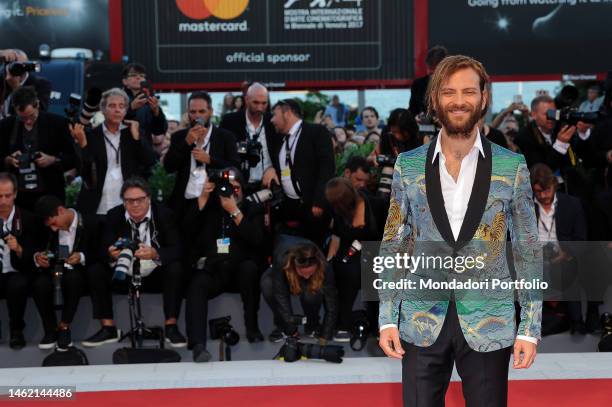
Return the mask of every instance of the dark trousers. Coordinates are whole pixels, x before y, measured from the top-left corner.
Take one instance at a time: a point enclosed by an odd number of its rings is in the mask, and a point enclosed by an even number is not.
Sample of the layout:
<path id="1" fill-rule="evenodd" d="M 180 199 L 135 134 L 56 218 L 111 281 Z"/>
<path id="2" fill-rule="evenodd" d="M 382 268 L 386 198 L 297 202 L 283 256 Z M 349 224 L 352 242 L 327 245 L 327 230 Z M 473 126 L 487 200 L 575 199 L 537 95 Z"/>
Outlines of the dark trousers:
<path id="1" fill-rule="evenodd" d="M 235 261 L 229 260 L 222 260 L 214 263 L 204 270 L 195 270 L 187 291 L 186 315 L 188 336 L 190 345 L 201 344 L 206 344 L 208 315 L 208 301 L 225 292 L 239 292 L 243 303 L 244 315 L 246 329 L 251 331 L 259 330 L 257 316 L 259 309 L 259 297 L 260 293 L 258 283 L 259 275 L 257 263 L 252 260 Z"/>
<path id="2" fill-rule="evenodd" d="M 142 292 L 162 292 L 163 300 L 164 315 L 166 319 L 175 318 L 179 316 L 183 293 L 183 276 L 181 263 L 176 261 L 155 268 L 152 273 L 142 279 Z M 127 292 L 129 282 L 129 278 L 122 280 L 112 280 L 114 271 L 108 265 L 97 263 L 88 268 L 87 273 L 93 309 L 93 319 L 113 319 L 113 310 L 112 293 L 114 288 L 120 292 Z"/>
<path id="3" fill-rule="evenodd" d="M 501 407 L 507 405 L 508 371 L 512 346 L 491 352 L 478 352 L 470 348 L 465 339 L 459 323 L 455 303 L 451 301 L 442 329 L 434 344 L 428 347 L 419 347 L 402 341 L 402 346 L 405 351 L 402 361 L 402 374 L 404 406 L 433 407 L 444 406 L 445 396 L 451 376 L 454 362 L 462 381 L 462 388 L 467 407 Z"/>
<path id="4" fill-rule="evenodd" d="M 299 200 L 285 198 L 281 205 L 274 218 L 276 234 L 284 234 L 303 237 L 313 242 L 322 248 L 327 234 L 330 221 L 329 215 L 325 213 L 319 218 L 315 218 L 312 214 L 312 207 L 307 206 Z"/>
<path id="5" fill-rule="evenodd" d="M 11 331 L 21 331 L 25 328 L 24 316 L 27 300 L 29 281 L 28 275 L 22 272 L 17 271 L 4 274 L 0 273 L 0 293 L 4 295 L 7 304 L 9 319 L 9 326 Z"/>
<path id="6" fill-rule="evenodd" d="M 265 301 L 273 312 L 274 316 L 274 322 L 275 326 L 283 329 L 287 335 L 293 334 L 286 327 L 293 324 L 288 321 L 284 321 L 282 317 L 278 311 L 278 307 L 274 291 L 274 286 L 272 278 L 272 268 L 269 268 L 262 276 L 260 281 L 261 291 Z M 302 308 L 307 319 L 306 329 L 315 329 L 319 327 L 320 323 L 319 314 L 324 298 L 321 290 L 314 295 L 307 290 L 302 290 L 299 298 Z"/>
<path id="7" fill-rule="evenodd" d="M 39 313 L 41 317 L 45 333 L 50 333 L 56 330 L 58 324 L 54 306 L 54 286 L 52 274 L 50 270 L 41 270 L 34 278 L 32 285 L 32 295 Z M 77 309 L 80 298 L 86 291 L 86 280 L 85 271 L 83 267 L 78 266 L 73 270 L 64 269 L 61 279 L 61 284 L 63 303 L 61 310 L 61 322 L 71 324 Z"/>

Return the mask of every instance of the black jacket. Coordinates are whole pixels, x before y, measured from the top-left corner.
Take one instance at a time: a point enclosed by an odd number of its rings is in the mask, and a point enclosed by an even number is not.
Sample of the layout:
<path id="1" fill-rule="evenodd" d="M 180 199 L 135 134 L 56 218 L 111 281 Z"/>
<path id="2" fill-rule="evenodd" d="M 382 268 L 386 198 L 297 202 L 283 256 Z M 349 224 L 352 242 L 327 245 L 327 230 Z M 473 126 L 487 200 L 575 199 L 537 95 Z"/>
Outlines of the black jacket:
<path id="1" fill-rule="evenodd" d="M 171 144 L 164 159 L 164 167 L 168 173 L 176 173 L 175 185 L 170 198 L 170 205 L 175 211 L 178 214 L 184 210 L 185 201 L 184 196 L 185 190 L 187 186 L 191 169 L 190 164 L 192 146 L 185 142 L 189 129 L 183 129 L 172 134 L 171 140 Z M 239 167 L 239 160 L 235 138 L 231 132 L 214 126 L 210 137 L 209 154 L 212 162 L 206 168 L 220 169 L 230 167 Z"/>
<path id="2" fill-rule="evenodd" d="M 41 111 L 36 122 L 37 130 L 37 146 L 33 149 L 59 158 L 61 161 L 46 168 L 38 168 L 42 193 L 52 193 L 63 201 L 65 194 L 64 172 L 75 168 L 75 151 L 72 138 L 69 132 L 67 120 L 61 116 Z M 22 132 L 24 126 L 16 120 L 16 116 L 12 116 L 0 121 L 0 149 L 1 165 L 5 171 L 9 171 L 17 175 L 19 170 L 13 167 L 5 168 L 4 157 L 18 151 L 24 151 Z M 12 129 L 18 125 L 16 134 Z"/>
<path id="3" fill-rule="evenodd" d="M 323 208 L 327 207 L 325 196 L 325 187 L 327 182 L 335 176 L 335 161 L 330 133 L 327 129 L 320 125 L 303 122 L 301 134 L 297 142 L 291 175 L 294 181 L 299 187 L 301 191 L 301 198 L 306 207 L 316 206 Z M 280 181 L 281 175 L 279 156 L 282 145 L 282 140 L 278 140 L 268 147 L 271 159 Z"/>
<path id="4" fill-rule="evenodd" d="M 110 148 L 104 138 L 103 125 L 101 125 L 86 134 L 88 143 L 84 149 L 77 148 L 80 153 L 80 172 L 83 179 L 83 184 L 77 202 L 77 208 L 85 214 L 95 214 L 101 200 L 104 183 L 108 166 L 106 149 Z M 149 148 L 141 137 L 137 142 L 132 136 L 128 127 L 121 131 L 119 146 L 121 158 L 120 160 L 123 179 L 125 180 L 133 176 L 145 177 L 154 163 L 153 157 Z"/>
<path id="5" fill-rule="evenodd" d="M 293 322 L 293 316 L 291 304 L 291 294 L 288 281 L 282 268 L 287 252 L 292 246 L 310 241 L 302 238 L 286 236 L 274 249 L 273 264 L 271 269 L 274 297 L 277 303 L 278 308 L 277 310 L 285 325 L 284 328 L 285 335 L 293 335 L 298 328 Z M 324 321 L 321 332 L 322 337 L 328 339 L 332 338 L 336 324 L 338 315 L 338 295 L 332 267 L 328 265 L 325 271 L 325 275 L 323 285 L 321 290 L 325 311 Z M 301 279 L 302 294 L 306 288 L 307 280 Z"/>
<path id="6" fill-rule="evenodd" d="M 430 80 L 430 76 L 428 74 L 427 76 L 421 77 L 414 80 L 411 86 L 411 95 L 408 109 L 415 117 L 422 112 L 426 112 L 428 105 L 426 101 L 426 93 L 428 85 Z"/>
<path id="7" fill-rule="evenodd" d="M 206 205 L 201 211 L 196 201 L 190 203 L 183 221 L 182 231 L 185 237 L 188 266 L 194 266 L 199 258 L 203 257 L 207 258 L 206 264 L 210 265 L 217 260 L 229 259 L 239 262 L 250 259 L 257 260 L 260 256 L 258 252 L 262 245 L 264 237 L 264 212 L 262 206 L 244 200 L 239 206 L 243 216 L 241 223 L 237 226 L 220 204 L 217 195 L 212 193 Z M 223 236 L 230 239 L 229 254 L 218 254 L 216 241 Z M 225 233 L 223 233 L 223 225 L 225 225 Z"/>
<path id="8" fill-rule="evenodd" d="M 46 232 L 42 220 L 33 214 L 16 206 L 11 229 L 11 233 L 17 240 L 23 251 L 21 258 L 13 251 L 10 252 L 11 264 L 13 268 L 20 272 L 29 272 L 35 270 L 35 265 L 33 259 L 34 254 L 42 249 L 44 244 L 44 239 Z"/>
<path id="9" fill-rule="evenodd" d="M 535 122 L 532 122 L 523 128 L 517 135 L 515 139 L 515 143 L 520 149 L 522 153 L 525 157 L 528 168 L 532 168 L 536 163 L 543 163 L 549 166 L 553 172 L 559 170 L 563 171 L 565 167 L 571 166 L 570 158 L 567 153 L 563 154 L 554 149 L 552 145 L 548 144 L 541 133 Z M 552 134 L 552 144 L 556 139 L 556 135 Z"/>
<path id="10" fill-rule="evenodd" d="M 129 107 L 125 119 L 137 120 L 140 125 L 141 134 L 144 140 L 150 145 L 152 145 L 152 135 L 162 135 L 166 133 L 168 126 L 167 121 L 161 106 L 159 108 L 160 111 L 158 116 L 154 115 L 149 105 L 146 104 L 139 109 L 133 110 Z M 128 94 L 131 103 L 135 96 L 131 90 L 124 87 L 124 91 Z"/>
<path id="11" fill-rule="evenodd" d="M 152 218 L 150 222 L 151 246 L 156 249 L 160 257 L 161 266 L 177 261 L 181 261 L 182 253 L 179 231 L 172 211 L 165 207 L 154 202 L 151 202 L 151 208 Z M 108 248 L 114 244 L 118 238 L 132 238 L 132 230 L 130 225 L 125 216 L 126 211 L 123 205 L 118 205 L 107 213 L 102 235 L 102 251 L 105 255 L 104 259 L 109 261 Z"/>
<path id="12" fill-rule="evenodd" d="M 584 247 L 581 245 L 564 245 L 563 242 L 578 242 L 587 241 L 587 230 L 584 212 L 582 205 L 579 199 L 561 192 L 556 193 L 557 200 L 554 217 L 557 239 L 560 243 L 561 247 L 574 255 L 579 255 Z M 540 206 L 535 204 L 536 216 L 539 222 L 540 212 Z"/>

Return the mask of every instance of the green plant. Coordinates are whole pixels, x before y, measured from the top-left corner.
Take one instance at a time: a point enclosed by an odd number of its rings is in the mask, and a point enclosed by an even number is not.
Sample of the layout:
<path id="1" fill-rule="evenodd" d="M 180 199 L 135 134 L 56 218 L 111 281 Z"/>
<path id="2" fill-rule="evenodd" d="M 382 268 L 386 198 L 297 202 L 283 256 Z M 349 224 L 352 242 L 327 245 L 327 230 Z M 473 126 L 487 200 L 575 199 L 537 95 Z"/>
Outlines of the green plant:
<path id="1" fill-rule="evenodd" d="M 330 100 L 329 96 L 323 94 L 317 91 L 313 92 L 308 92 L 304 100 L 295 98 L 300 105 L 302 109 L 304 120 L 311 123 L 314 119 L 317 112 L 321 110 L 325 110 L 326 106 L 329 104 Z"/>
<path id="2" fill-rule="evenodd" d="M 375 148 L 375 143 L 366 143 L 366 144 L 358 145 L 357 146 L 350 144 L 346 147 L 342 153 L 335 156 L 336 172 L 336 176 L 342 176 L 344 172 L 347 163 L 350 158 L 354 156 L 368 157 Z"/>
<path id="3" fill-rule="evenodd" d="M 70 184 L 65 187 L 65 201 L 67 207 L 75 207 L 76 205 L 77 199 L 81 189 L 82 183 L 81 178 L 77 178 L 70 183 Z"/>
<path id="4" fill-rule="evenodd" d="M 162 200 L 165 202 L 170 196 L 174 187 L 175 179 L 175 174 L 168 174 L 161 163 L 157 162 L 153 168 L 152 173 L 148 181 L 152 192 L 153 198 L 158 201 Z"/>

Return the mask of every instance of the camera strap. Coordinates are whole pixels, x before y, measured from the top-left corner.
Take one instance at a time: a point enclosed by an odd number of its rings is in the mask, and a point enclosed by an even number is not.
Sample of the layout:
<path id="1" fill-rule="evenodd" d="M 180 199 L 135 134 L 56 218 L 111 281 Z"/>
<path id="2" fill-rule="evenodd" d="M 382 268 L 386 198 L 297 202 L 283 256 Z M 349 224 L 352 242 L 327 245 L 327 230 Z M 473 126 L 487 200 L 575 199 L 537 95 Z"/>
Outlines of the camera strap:
<path id="1" fill-rule="evenodd" d="M 297 194 L 301 197 L 302 195 L 300 188 L 295 179 L 293 168 L 293 160 L 291 157 L 291 153 L 296 145 L 301 134 L 302 126 L 300 126 L 295 136 L 293 143 L 290 146 L 289 141 L 290 135 L 287 135 L 285 139 L 285 163 L 290 169 L 291 174 L 290 178 L 295 190 Z"/>
<path id="2" fill-rule="evenodd" d="M 115 154 L 115 157 L 117 165 L 121 164 L 120 163 L 120 153 L 121 147 L 120 142 L 118 147 L 115 147 L 115 146 L 109 138 L 103 132 L 104 140 L 105 138 L 105 143 L 112 149 Z"/>

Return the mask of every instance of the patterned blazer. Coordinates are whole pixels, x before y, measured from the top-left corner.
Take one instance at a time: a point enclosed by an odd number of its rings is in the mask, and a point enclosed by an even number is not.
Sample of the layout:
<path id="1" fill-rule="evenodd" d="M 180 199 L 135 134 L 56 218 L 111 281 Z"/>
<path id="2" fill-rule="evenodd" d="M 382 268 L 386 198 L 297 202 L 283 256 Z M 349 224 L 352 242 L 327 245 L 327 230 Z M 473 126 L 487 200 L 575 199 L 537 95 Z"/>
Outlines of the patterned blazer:
<path id="1" fill-rule="evenodd" d="M 436 139 L 429 144 L 401 154 L 396 161 L 393 176 L 390 206 L 379 256 L 394 256 L 398 253 L 414 256 L 439 256 L 445 259 L 454 259 L 481 256 L 480 268 L 458 271 L 455 266 L 433 262 L 429 267 L 411 271 L 404 268 L 386 269 L 381 276 L 383 281 L 404 279 L 414 281 L 418 288 L 421 280 L 490 282 L 487 289 L 459 289 L 435 290 L 429 289 L 380 290 L 380 324 L 398 324 L 401 339 L 417 346 L 426 347 L 434 343 L 443 325 L 450 298 L 455 297 L 459 320 L 465 338 L 470 347 L 476 351 L 489 352 L 513 345 L 516 334 L 540 338 L 541 325 L 542 295 L 538 289 L 492 289 L 493 280 L 508 282 L 522 279 L 533 282 L 542 279 L 542 251 L 538 239 L 538 233 L 528 169 L 523 156 L 491 143 L 481 135 L 484 155 L 479 154 L 475 178 L 466 213 L 458 238 L 454 238 L 445 208 L 440 179 L 439 156 L 432 162 Z M 521 306 L 520 323 L 516 330 L 514 300 L 516 292 Z M 507 257 L 506 248 L 508 230 L 511 238 L 512 256 Z M 516 279 L 511 277 L 509 260 L 516 273 Z"/>

